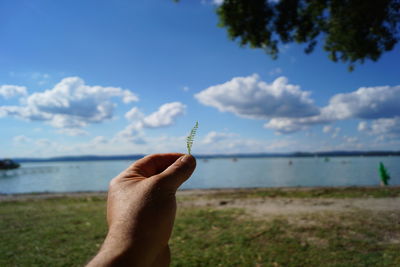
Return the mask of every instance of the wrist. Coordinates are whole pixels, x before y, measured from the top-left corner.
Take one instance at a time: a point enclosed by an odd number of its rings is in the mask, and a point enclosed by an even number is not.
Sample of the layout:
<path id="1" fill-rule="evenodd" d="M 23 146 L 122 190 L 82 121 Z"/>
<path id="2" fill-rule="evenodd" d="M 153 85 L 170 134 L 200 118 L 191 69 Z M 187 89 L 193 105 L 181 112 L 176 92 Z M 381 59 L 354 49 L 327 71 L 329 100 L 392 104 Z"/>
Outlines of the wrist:
<path id="1" fill-rule="evenodd" d="M 86 267 L 97 266 L 141 266 L 138 261 L 139 259 L 132 257 L 131 248 L 124 242 L 118 242 L 108 235 L 105 240 L 96 256 L 95 256 Z"/>
<path id="2" fill-rule="evenodd" d="M 157 256 L 152 249 L 147 246 L 145 240 L 133 240 L 130 234 L 119 230 L 123 228 L 117 228 L 120 229 L 115 231 L 110 228 L 110 229 L 99 252 L 96 256 L 92 261 L 94 266 L 151 266 Z"/>

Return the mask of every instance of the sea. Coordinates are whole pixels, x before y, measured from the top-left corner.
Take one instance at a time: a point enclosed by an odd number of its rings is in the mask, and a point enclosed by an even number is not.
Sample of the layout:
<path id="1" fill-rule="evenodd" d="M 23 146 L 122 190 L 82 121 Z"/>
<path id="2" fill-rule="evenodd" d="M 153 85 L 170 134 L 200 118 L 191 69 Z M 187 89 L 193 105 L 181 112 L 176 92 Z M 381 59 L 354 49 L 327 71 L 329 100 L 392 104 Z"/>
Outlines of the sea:
<path id="1" fill-rule="evenodd" d="M 375 186 L 380 184 L 379 167 L 381 161 L 384 165 L 392 178 L 388 181 L 390 185 L 400 185 L 400 156 L 389 156 L 387 157 L 343 157 L 321 158 L 317 157 L 271 158 L 214 158 L 197 160 L 197 167 L 191 178 L 182 185 L 181 189 L 247 188 L 282 187 L 311 187 L 334 186 Z M 106 191 L 110 180 L 130 165 L 134 161 L 122 160 L 97 161 L 86 161 L 25 163 L 17 170 L 0 171 L 0 194 L 39 193 L 50 192 L 73 192 Z"/>

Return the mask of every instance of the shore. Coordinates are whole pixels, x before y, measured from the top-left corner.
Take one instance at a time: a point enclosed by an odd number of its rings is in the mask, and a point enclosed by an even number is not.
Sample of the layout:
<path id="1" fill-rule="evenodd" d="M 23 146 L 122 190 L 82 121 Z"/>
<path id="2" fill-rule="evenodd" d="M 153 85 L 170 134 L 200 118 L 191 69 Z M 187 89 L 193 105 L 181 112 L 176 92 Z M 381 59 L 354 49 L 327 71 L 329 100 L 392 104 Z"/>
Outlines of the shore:
<path id="1" fill-rule="evenodd" d="M 383 188 L 376 187 L 267 188 L 237 189 L 183 190 L 177 192 L 178 209 L 174 230 L 170 243 L 172 255 L 172 266 L 385 266 L 400 266 L 400 186 Z M 107 231 L 106 219 L 106 192 L 79 192 L 75 193 L 59 193 L 0 195 L 0 266 L 82 266 L 96 253 L 102 242 Z"/>
<path id="2" fill-rule="evenodd" d="M 375 211 L 381 211 L 400 210 L 400 186 L 384 187 L 293 187 L 271 188 L 254 188 L 202 189 L 180 190 L 177 193 L 178 204 L 184 207 L 194 207 L 199 208 L 204 207 L 220 209 L 234 208 L 246 210 L 247 213 L 257 216 L 270 215 L 287 215 L 314 212 L 334 211 L 339 212 L 350 211 L 355 209 Z M 68 198 L 94 198 L 106 199 L 107 192 L 101 191 L 95 192 L 42 193 L 18 194 L 0 194 L 0 201 L 25 201 L 43 199 Z"/>

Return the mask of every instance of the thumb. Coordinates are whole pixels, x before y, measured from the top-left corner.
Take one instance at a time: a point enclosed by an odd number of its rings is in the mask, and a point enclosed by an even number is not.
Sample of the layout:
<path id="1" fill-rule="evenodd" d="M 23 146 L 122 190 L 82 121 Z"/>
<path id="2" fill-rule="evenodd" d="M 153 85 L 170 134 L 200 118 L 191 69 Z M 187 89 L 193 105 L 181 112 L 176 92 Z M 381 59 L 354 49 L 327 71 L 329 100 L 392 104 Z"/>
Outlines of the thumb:
<path id="1" fill-rule="evenodd" d="M 169 187 L 175 190 L 184 182 L 190 177 L 194 170 L 196 166 L 196 162 L 195 158 L 191 155 L 184 155 L 179 158 L 172 164 L 162 172 L 154 176 L 155 179 L 162 184 L 167 187 Z"/>

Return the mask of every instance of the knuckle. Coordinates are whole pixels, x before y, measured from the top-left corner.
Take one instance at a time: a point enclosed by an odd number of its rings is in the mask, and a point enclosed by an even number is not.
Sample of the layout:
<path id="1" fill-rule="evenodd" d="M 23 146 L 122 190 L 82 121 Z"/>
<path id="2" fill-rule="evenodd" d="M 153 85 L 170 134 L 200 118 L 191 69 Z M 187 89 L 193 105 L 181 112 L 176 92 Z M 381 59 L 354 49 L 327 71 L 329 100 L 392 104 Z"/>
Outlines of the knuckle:
<path id="1" fill-rule="evenodd" d="M 118 183 L 118 177 L 114 177 L 114 178 L 110 180 L 109 185 L 109 189 L 111 189 L 115 187 L 116 187 L 116 186 Z"/>

